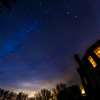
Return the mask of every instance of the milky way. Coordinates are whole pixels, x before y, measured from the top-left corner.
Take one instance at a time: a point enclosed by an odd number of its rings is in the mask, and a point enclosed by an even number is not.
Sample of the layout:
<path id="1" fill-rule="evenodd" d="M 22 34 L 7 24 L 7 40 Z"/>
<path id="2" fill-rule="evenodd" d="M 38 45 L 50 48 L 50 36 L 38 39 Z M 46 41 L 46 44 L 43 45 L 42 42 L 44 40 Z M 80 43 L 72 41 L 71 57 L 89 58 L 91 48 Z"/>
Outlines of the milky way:
<path id="1" fill-rule="evenodd" d="M 20 51 L 21 45 L 22 47 L 22 43 L 30 34 L 34 34 L 34 31 L 37 31 L 37 26 L 38 22 L 36 21 L 34 24 L 33 20 L 31 23 L 33 22 L 33 23 L 31 26 L 29 22 L 28 26 L 24 27 L 25 28 L 21 27 L 20 26 L 20 30 L 17 32 L 12 34 L 12 35 L 6 42 L 4 46 L 0 55 L 0 60 L 1 60 L 9 54 L 12 53 L 19 53 Z"/>
<path id="2" fill-rule="evenodd" d="M 83 57 L 87 49 L 99 39 L 100 37 L 99 32 L 100 34 L 100 16 L 99 11 L 100 7 L 99 6 L 100 2 L 99 1 L 91 0 L 92 1 L 86 0 L 46 0 L 48 1 L 40 0 L 19 0 L 17 4 L 12 8 L 14 9 L 7 12 L 5 11 L 4 13 L 0 15 L 0 32 L 0 81 L 0 87 L 5 89 L 14 91 L 16 92 L 23 91 L 32 95 L 34 92 L 38 91 L 43 88 L 51 89 L 54 88 L 57 83 L 65 83 L 68 85 L 78 84 L 79 86 L 81 83 L 80 78 L 76 70 L 78 66 L 77 62 L 74 59 L 74 54 L 78 53 L 81 59 Z"/>

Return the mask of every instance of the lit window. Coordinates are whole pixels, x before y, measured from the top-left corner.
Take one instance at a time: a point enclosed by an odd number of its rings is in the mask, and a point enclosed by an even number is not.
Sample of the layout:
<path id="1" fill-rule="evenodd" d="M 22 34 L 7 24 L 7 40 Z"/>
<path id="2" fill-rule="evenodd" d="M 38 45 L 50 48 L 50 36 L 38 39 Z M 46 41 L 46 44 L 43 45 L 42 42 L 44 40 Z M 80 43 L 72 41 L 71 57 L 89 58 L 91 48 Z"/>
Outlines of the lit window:
<path id="1" fill-rule="evenodd" d="M 93 66 L 95 69 L 97 65 L 93 58 L 90 56 L 89 55 L 88 59 Z"/>
<path id="2" fill-rule="evenodd" d="M 87 82 L 84 76 L 85 85 L 86 84 L 87 86 Z"/>
<path id="3" fill-rule="evenodd" d="M 94 52 L 98 57 L 100 60 L 100 47 L 97 47 L 94 51 Z"/>

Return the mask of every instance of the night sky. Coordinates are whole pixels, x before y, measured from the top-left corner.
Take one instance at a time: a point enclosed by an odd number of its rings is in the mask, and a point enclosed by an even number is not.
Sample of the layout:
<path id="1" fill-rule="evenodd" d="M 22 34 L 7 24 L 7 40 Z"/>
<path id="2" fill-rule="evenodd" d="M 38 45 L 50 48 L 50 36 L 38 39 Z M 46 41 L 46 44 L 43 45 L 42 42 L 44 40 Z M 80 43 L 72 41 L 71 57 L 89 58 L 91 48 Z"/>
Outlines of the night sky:
<path id="1" fill-rule="evenodd" d="M 84 55 L 87 49 L 100 39 L 100 0 L 17 0 L 19 4 L 13 5 L 12 10 L 5 11 L 3 14 L 0 14 L 0 87 L 4 89 L 17 92 L 22 91 L 31 95 L 32 95 L 36 92 L 39 91 L 44 88 L 49 89 L 49 90 L 55 87 L 57 83 L 66 83 L 67 85 L 68 86 L 76 84 L 80 85 L 81 84 L 80 77 L 77 71 L 76 70 L 79 66 L 75 60 L 74 59 L 74 54 L 78 54 L 81 59 Z"/>

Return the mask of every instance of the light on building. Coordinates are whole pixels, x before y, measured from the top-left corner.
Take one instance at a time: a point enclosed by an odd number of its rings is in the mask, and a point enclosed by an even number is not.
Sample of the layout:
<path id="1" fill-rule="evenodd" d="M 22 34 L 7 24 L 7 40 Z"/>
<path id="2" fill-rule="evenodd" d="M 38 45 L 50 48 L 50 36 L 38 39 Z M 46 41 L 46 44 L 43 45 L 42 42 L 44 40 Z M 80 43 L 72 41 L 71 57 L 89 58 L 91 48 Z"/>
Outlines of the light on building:
<path id="1" fill-rule="evenodd" d="M 84 81 L 87 86 L 87 82 L 85 77 L 84 76 Z"/>
<path id="2" fill-rule="evenodd" d="M 88 59 L 92 65 L 94 69 L 95 68 L 96 68 L 97 65 L 93 58 L 90 56 L 89 55 Z"/>
<path id="3" fill-rule="evenodd" d="M 94 52 L 98 57 L 100 60 L 100 46 L 98 47 L 94 50 Z"/>

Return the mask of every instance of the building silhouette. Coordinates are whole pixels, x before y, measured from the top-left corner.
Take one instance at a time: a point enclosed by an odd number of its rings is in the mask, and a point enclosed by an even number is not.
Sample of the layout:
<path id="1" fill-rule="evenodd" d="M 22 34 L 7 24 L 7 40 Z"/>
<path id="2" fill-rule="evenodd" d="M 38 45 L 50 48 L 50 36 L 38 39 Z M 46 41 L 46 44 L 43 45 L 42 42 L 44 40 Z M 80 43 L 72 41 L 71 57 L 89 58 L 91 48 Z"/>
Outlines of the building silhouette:
<path id="1" fill-rule="evenodd" d="M 79 74 L 84 88 L 86 93 L 86 95 L 90 95 L 97 94 L 98 89 L 100 92 L 100 40 L 97 42 L 89 48 L 83 58 L 81 60 L 77 54 L 74 56 L 76 61 L 77 61 L 80 67 L 78 68 L 77 69 L 77 70 Z"/>

